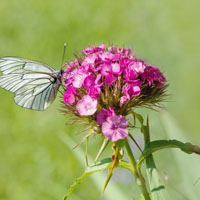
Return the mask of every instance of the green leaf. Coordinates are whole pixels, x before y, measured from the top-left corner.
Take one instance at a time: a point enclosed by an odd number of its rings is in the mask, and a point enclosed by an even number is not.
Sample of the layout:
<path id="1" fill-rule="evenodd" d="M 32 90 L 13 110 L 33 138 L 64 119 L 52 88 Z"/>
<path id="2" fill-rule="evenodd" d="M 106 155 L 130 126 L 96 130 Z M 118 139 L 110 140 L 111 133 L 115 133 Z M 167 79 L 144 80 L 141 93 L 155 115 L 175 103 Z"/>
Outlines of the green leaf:
<path id="1" fill-rule="evenodd" d="M 134 113 L 135 117 L 137 118 L 141 125 L 143 125 L 144 121 L 143 117 L 141 117 L 143 116 L 135 112 Z"/>
<path id="2" fill-rule="evenodd" d="M 143 197 L 142 193 L 139 200 L 145 200 L 144 195 Z"/>
<path id="3" fill-rule="evenodd" d="M 155 164 L 152 153 L 150 150 L 146 156 L 146 169 L 149 185 L 151 192 L 151 196 L 152 200 L 171 200 L 165 186 L 160 177 Z M 143 124 L 142 128 L 143 134 L 144 132 L 145 142 L 147 148 L 150 142 L 149 124 L 148 117 L 147 120 L 147 124 L 145 127 Z M 142 157 L 140 160 L 138 164 L 139 168 L 141 168 L 142 160 L 144 160 L 145 156 L 146 155 L 142 155 Z"/>
<path id="4" fill-rule="evenodd" d="M 142 161 L 146 158 L 147 172 L 147 174 L 151 191 L 153 200 L 162 199 L 169 199 L 169 197 L 168 193 L 167 193 L 164 185 L 162 182 L 161 178 L 160 178 L 153 159 L 152 153 L 162 149 L 169 148 L 178 148 L 187 153 L 196 153 L 200 151 L 200 148 L 189 143 L 183 143 L 179 141 L 175 140 L 156 140 L 158 141 L 153 141 L 147 144 L 144 151 L 143 150 L 143 154 L 140 159 L 139 164 L 140 165 Z"/>
<path id="5" fill-rule="evenodd" d="M 156 141 L 148 142 L 138 164 L 139 165 L 141 165 L 141 163 L 146 157 L 147 173 L 147 174 L 151 191 L 153 200 L 156 199 L 170 199 L 169 194 L 168 194 L 164 184 L 163 184 L 155 165 L 154 159 L 153 158 L 152 153 L 162 149 L 169 148 L 178 148 L 184 152 L 189 154 L 193 153 L 200 154 L 200 147 L 187 142 L 188 143 L 184 143 L 177 140 L 158 140 Z M 147 136 L 149 130 L 147 125 L 143 130 L 147 131 L 146 134 Z M 185 161 L 183 165 L 182 167 L 185 166 Z"/>
<path id="6" fill-rule="evenodd" d="M 73 185 L 71 185 L 70 190 L 67 195 L 71 194 L 76 187 L 80 183 L 87 177 L 92 174 L 102 171 L 109 168 L 109 167 L 112 162 L 113 161 L 109 158 L 110 159 L 105 159 L 95 165 L 91 166 L 92 167 L 87 167 L 85 171 L 81 177 L 77 179 Z M 105 199 L 128 199 L 126 193 L 123 193 L 121 189 L 115 185 L 114 184 L 110 184 L 109 187 L 109 192 L 106 192 L 104 195 Z M 91 176 L 91 178 L 94 184 L 100 190 L 98 191 L 102 191 L 103 186 L 105 181 L 105 177 L 104 174 L 98 173 L 93 176 Z M 68 148 L 72 149 L 76 144 L 70 137 L 63 133 L 61 133 L 60 136 L 61 140 L 65 143 Z M 80 146 L 79 148 L 73 151 L 72 151 L 83 166 L 85 166 L 84 151 L 83 151 Z M 132 172 L 132 170 L 129 164 L 130 163 L 128 163 L 124 161 L 120 161 L 118 165 L 119 168 L 124 168 Z M 89 155 L 88 157 L 88 161 L 92 160 Z"/>
<path id="7" fill-rule="evenodd" d="M 101 155 L 102 155 L 103 152 L 109 143 L 109 140 L 106 138 L 105 138 L 101 147 L 98 153 L 97 154 L 97 155 L 94 162 L 96 163 Z"/>
<path id="8" fill-rule="evenodd" d="M 132 114 L 135 120 L 135 117 L 140 123 L 142 126 L 144 122 L 143 116 L 142 118 L 142 115 L 139 114 L 134 111 L 131 111 L 131 115 Z"/>
<path id="9" fill-rule="evenodd" d="M 184 152 L 189 154 L 193 153 L 200 154 L 200 147 L 196 145 L 192 145 L 191 143 L 184 143 L 177 140 L 158 140 L 150 142 L 146 145 L 146 146 L 141 157 L 141 159 L 143 159 L 149 155 L 153 154 L 152 153 L 162 149 L 173 148 L 178 148 Z"/>
<path id="10" fill-rule="evenodd" d="M 119 145 L 113 144 L 113 146 L 112 147 L 114 152 L 112 156 L 112 162 L 109 168 L 107 177 L 104 185 L 103 192 L 103 194 L 112 176 L 114 171 L 117 167 L 121 158 L 122 158 L 120 152 L 122 148 L 121 149 L 121 145 L 117 146 Z"/>
<path id="11" fill-rule="evenodd" d="M 67 200 L 72 194 L 75 189 L 84 179 L 90 175 L 95 173 L 98 172 L 102 171 L 109 168 L 110 167 L 112 163 L 112 159 L 108 158 L 107 158 L 105 159 L 104 159 L 95 165 L 87 167 L 85 171 L 82 175 L 82 176 L 76 179 L 75 181 L 70 187 L 67 194 L 64 199 Z M 124 161 L 120 161 L 119 166 L 120 168 L 124 168 L 129 170 L 131 171 L 130 167 L 128 163 Z"/>
<path id="12" fill-rule="evenodd" d="M 82 176 L 76 179 L 74 183 L 74 184 L 71 185 L 69 189 L 67 194 L 64 199 L 67 200 L 71 195 L 76 187 L 88 176 L 94 173 L 105 170 L 105 169 L 109 168 L 109 167 L 112 162 L 112 160 L 110 159 L 105 159 L 103 160 L 97 164 L 93 166 L 89 167 L 88 166 Z"/>
<path id="13" fill-rule="evenodd" d="M 178 151 L 171 151 L 170 153 L 172 154 L 174 162 L 172 163 L 174 167 L 174 171 L 177 171 L 176 178 L 176 183 L 178 180 L 178 184 L 170 184 L 171 188 L 172 188 L 171 191 L 172 192 L 176 195 L 180 196 L 185 199 L 199 200 L 200 194 L 200 179 L 199 181 L 200 173 L 199 167 L 200 165 L 200 159 L 198 155 L 192 154 L 187 154 L 183 155 L 182 152 Z M 170 138 L 175 138 L 179 140 L 185 141 L 189 141 L 190 139 L 186 136 L 190 136 L 190 134 L 189 133 L 185 133 L 178 125 L 175 118 L 165 111 L 162 111 L 161 119 L 165 129 L 165 134 Z M 190 117 L 187 114 L 186 117 Z M 197 141 L 197 144 L 199 144 L 199 141 Z M 172 190 L 174 187 L 176 189 Z"/>
<path id="14" fill-rule="evenodd" d="M 171 200 L 171 199 L 162 180 L 156 168 L 156 166 L 152 155 L 151 155 L 146 158 L 146 164 L 147 170 L 146 168 L 147 173 L 147 177 L 148 179 L 149 185 L 151 192 L 152 200 Z"/>

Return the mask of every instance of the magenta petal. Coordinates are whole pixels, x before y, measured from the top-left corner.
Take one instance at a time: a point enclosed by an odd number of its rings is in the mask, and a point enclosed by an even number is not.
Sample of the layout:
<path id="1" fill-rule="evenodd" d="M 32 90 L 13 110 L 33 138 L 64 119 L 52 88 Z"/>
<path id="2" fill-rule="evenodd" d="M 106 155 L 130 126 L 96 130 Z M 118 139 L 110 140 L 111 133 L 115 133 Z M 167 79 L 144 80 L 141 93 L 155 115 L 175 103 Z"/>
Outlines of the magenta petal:
<path id="1" fill-rule="evenodd" d="M 132 98 L 134 96 L 138 96 L 139 95 L 141 91 L 140 87 L 136 85 L 136 86 L 133 84 L 130 84 L 126 85 L 122 88 L 123 92 L 128 99 Z"/>
<path id="2" fill-rule="evenodd" d="M 83 86 L 87 89 L 93 87 L 95 83 L 95 79 L 94 76 L 90 75 L 88 76 L 84 79 Z"/>
<path id="3" fill-rule="evenodd" d="M 145 72 L 144 71 L 146 67 L 145 63 L 143 61 L 139 60 L 132 62 L 129 66 L 130 68 L 134 70 L 138 73 L 140 74 Z"/>
<path id="4" fill-rule="evenodd" d="M 114 111 L 110 106 L 108 110 L 107 110 L 103 108 L 102 109 L 102 110 L 97 113 L 97 117 L 96 118 L 99 125 L 102 125 L 104 121 L 105 122 L 107 118 L 107 117 L 114 116 L 115 116 L 115 112 Z"/>
<path id="5" fill-rule="evenodd" d="M 101 45 L 94 48 L 95 53 L 96 52 L 103 51 L 106 49 L 106 45 L 105 44 L 101 44 Z"/>
<path id="6" fill-rule="evenodd" d="M 83 66 L 80 66 L 83 68 L 79 68 L 74 75 L 73 86 L 76 88 L 81 88 L 85 79 L 88 75 L 87 70 L 86 72 Z"/>
<path id="7" fill-rule="evenodd" d="M 126 96 L 122 96 L 120 99 L 120 106 L 122 106 L 128 99 L 128 97 Z"/>
<path id="8" fill-rule="evenodd" d="M 107 117 L 107 111 L 106 113 L 105 109 L 103 109 L 97 113 L 96 119 L 98 124 L 100 125 L 104 124 L 102 123 L 105 122 Z"/>
<path id="9" fill-rule="evenodd" d="M 140 95 L 141 90 L 139 86 L 133 86 L 133 96 L 137 96 Z"/>
<path id="10" fill-rule="evenodd" d="M 146 68 L 143 74 L 141 74 L 143 80 L 146 80 L 150 86 L 156 84 L 156 82 L 159 86 L 160 84 L 161 83 L 162 83 L 166 81 L 165 77 L 163 75 L 158 68 L 157 68 L 153 66 L 146 66 Z"/>
<path id="11" fill-rule="evenodd" d="M 101 92 L 101 88 L 99 87 L 93 86 L 95 87 L 91 87 L 87 89 L 87 92 L 89 96 L 95 99 L 97 99 L 99 96 Z"/>
<path id="12" fill-rule="evenodd" d="M 112 138 L 113 143 L 114 142 L 119 140 L 122 139 L 126 138 L 128 135 L 128 130 L 124 128 L 120 128 L 116 131 L 115 135 L 116 136 Z"/>
<path id="13" fill-rule="evenodd" d="M 111 64 L 112 68 L 112 72 L 115 74 L 120 75 L 120 65 L 118 63 L 115 63 Z"/>
<path id="14" fill-rule="evenodd" d="M 94 49 L 92 47 L 88 46 L 87 48 L 82 50 L 82 52 L 85 56 L 86 55 L 90 54 L 94 52 Z"/>
<path id="15" fill-rule="evenodd" d="M 124 117 L 120 115 L 119 118 L 120 118 L 120 122 L 119 127 L 122 128 L 126 128 L 128 126 L 128 122 L 125 117 Z"/>
<path id="16" fill-rule="evenodd" d="M 104 52 L 100 54 L 99 55 L 100 59 L 103 61 L 112 61 L 115 57 L 115 55 L 109 52 Z"/>
<path id="17" fill-rule="evenodd" d="M 70 105 L 73 105 L 76 101 L 75 96 L 76 95 L 72 94 L 65 93 L 63 99 L 64 97 L 64 102 Z"/>
<path id="18" fill-rule="evenodd" d="M 137 78 L 137 74 L 135 70 L 128 68 L 124 70 L 124 80 L 125 82 L 129 82 L 133 81 Z"/>
<path id="19" fill-rule="evenodd" d="M 112 66 L 109 64 L 105 63 L 101 65 L 101 73 L 104 77 L 105 76 L 109 75 L 112 71 Z"/>
<path id="20" fill-rule="evenodd" d="M 115 112 L 113 108 L 109 107 L 107 111 L 107 115 L 108 117 L 113 116 L 115 116 Z"/>
<path id="21" fill-rule="evenodd" d="M 111 134 L 112 134 L 113 131 L 111 130 L 112 128 L 112 123 L 111 123 L 107 121 L 105 121 L 104 123 L 103 121 L 102 128 L 102 133 L 107 136 Z"/>
<path id="22" fill-rule="evenodd" d="M 113 74 L 109 74 L 105 76 L 105 83 L 106 85 L 110 85 L 114 83 L 117 79 Z"/>
<path id="23" fill-rule="evenodd" d="M 98 74 L 95 80 L 95 84 L 99 84 L 99 82 L 102 76 L 100 75 L 102 74 Z"/>
<path id="24" fill-rule="evenodd" d="M 94 64 L 95 62 L 98 58 L 97 54 L 95 53 L 93 53 L 89 55 L 83 60 L 82 65 L 89 64 Z"/>
<path id="25" fill-rule="evenodd" d="M 70 86 L 65 90 L 63 98 L 64 102 L 70 105 L 72 105 L 76 102 L 76 98 L 75 93 L 76 95 L 76 88 L 72 87 L 74 86 Z"/>
<path id="26" fill-rule="evenodd" d="M 116 116 L 107 117 L 107 119 L 102 125 L 102 133 L 110 140 L 114 142 L 126 138 L 128 134 L 128 130 L 126 128 L 128 124 L 127 120 L 122 115 L 118 116 L 114 115 Z"/>
<path id="27" fill-rule="evenodd" d="M 97 100 L 90 97 L 89 95 L 84 95 L 86 96 L 82 96 L 84 97 L 77 103 L 76 108 L 81 116 L 88 116 L 92 115 L 96 112 L 97 108 Z"/>

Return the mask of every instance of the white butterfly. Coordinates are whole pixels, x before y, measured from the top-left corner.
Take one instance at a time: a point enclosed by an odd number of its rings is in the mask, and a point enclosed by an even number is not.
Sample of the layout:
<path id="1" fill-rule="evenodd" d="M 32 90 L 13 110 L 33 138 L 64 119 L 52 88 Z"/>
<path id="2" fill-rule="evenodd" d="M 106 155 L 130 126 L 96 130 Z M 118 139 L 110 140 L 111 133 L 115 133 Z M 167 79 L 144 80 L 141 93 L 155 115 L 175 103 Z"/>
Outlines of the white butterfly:
<path id="1" fill-rule="evenodd" d="M 0 71 L 3 74 L 0 78 L 0 87 L 5 89 L 11 92 L 15 93 L 14 101 L 18 105 L 25 108 L 36 110 L 44 110 L 48 108 L 51 103 L 55 100 L 58 90 L 62 83 L 62 78 L 63 70 L 57 71 L 45 64 L 38 62 L 20 58 L 12 57 L 4 57 L 0 59 Z"/>

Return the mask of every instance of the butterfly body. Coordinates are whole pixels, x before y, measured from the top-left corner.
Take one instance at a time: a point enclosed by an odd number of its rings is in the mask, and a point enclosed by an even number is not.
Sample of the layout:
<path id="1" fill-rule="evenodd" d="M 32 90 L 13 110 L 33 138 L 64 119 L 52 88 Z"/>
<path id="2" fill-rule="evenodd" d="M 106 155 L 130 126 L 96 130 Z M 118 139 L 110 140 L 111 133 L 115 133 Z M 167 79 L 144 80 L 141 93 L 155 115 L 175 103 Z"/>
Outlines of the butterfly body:
<path id="1" fill-rule="evenodd" d="M 63 70 L 57 71 L 47 65 L 42 63 L 21 58 L 11 57 L 4 57 L 0 59 L 0 71 L 3 75 L 0 78 L 0 87 L 5 89 L 15 94 L 14 100 L 16 104 L 22 107 L 35 110 L 44 110 L 48 108 L 51 103 L 55 100 L 58 90 L 62 83 L 62 78 Z"/>

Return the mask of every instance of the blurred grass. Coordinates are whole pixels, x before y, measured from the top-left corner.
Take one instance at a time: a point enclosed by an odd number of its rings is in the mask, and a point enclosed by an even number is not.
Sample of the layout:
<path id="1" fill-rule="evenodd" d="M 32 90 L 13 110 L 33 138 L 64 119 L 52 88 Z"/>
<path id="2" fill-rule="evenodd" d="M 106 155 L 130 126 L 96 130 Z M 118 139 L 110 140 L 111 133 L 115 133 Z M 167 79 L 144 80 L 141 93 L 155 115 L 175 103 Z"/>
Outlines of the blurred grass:
<path id="1" fill-rule="evenodd" d="M 149 63 L 160 67 L 167 77 L 169 84 L 170 102 L 165 104 L 170 113 L 174 116 L 179 125 L 187 134 L 188 140 L 197 144 L 200 138 L 199 134 L 200 85 L 199 76 L 200 70 L 199 49 L 200 45 L 199 34 L 200 30 L 199 21 L 200 15 L 199 10 L 200 2 L 195 0 L 188 1 L 170 0 L 166 1 L 150 0 L 125 0 L 111 1 L 83 0 L 76 1 L 68 0 L 62 0 L 58 1 L 48 0 L 43 1 L 37 0 L 1 0 L 0 13 L 0 57 L 9 55 L 23 57 L 44 62 L 59 69 L 61 61 L 64 41 L 68 44 L 66 61 L 73 60 L 73 53 L 95 43 L 110 42 L 114 44 L 133 48 L 138 56 L 145 59 Z M 73 179 L 82 173 L 83 169 L 76 157 L 60 140 L 58 132 L 65 132 L 77 142 L 82 137 L 74 134 L 77 128 L 72 126 L 65 126 L 66 118 L 59 113 L 59 99 L 46 112 L 35 112 L 23 109 L 15 105 L 12 99 L 13 95 L 1 89 L 0 91 L 0 200 L 27 199 L 41 200 L 62 199 Z M 158 154 L 159 166 L 162 172 L 165 168 L 170 172 L 169 181 L 172 187 L 178 182 L 177 172 L 173 162 L 175 158 L 166 152 Z M 100 198 L 100 192 L 89 179 L 77 189 L 72 199 L 96 199 Z M 167 138 L 164 128 L 159 124 L 160 116 L 156 113 L 149 112 L 150 116 L 152 138 Z M 132 194 L 133 187 L 128 178 L 121 184 L 120 178 L 111 183 L 119 185 L 121 189 L 127 193 Z M 90 142 L 92 153 L 98 143 L 97 138 L 95 142 Z M 173 164 L 168 163 L 169 158 Z M 166 159 L 159 159 L 165 157 Z"/>

